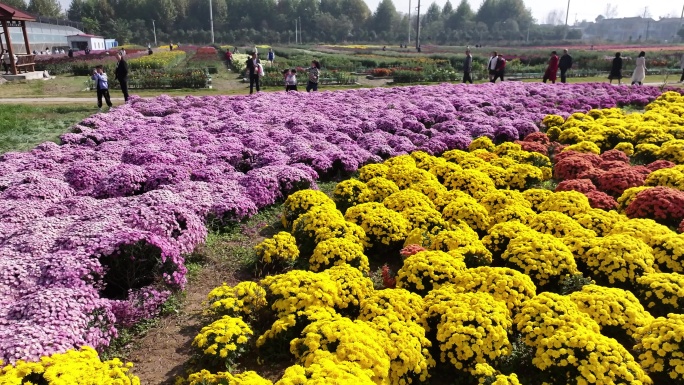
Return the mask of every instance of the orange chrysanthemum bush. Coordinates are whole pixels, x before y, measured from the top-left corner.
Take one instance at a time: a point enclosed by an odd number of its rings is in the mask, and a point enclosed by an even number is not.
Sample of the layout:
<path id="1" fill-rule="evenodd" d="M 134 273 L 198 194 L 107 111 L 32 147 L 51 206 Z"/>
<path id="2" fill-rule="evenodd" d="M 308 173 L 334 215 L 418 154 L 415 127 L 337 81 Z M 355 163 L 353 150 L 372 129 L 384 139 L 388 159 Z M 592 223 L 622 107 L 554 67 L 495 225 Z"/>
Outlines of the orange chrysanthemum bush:
<path id="1" fill-rule="evenodd" d="M 559 287 L 561 279 L 566 276 L 577 274 L 578 272 L 575 260 L 571 251 L 562 241 L 550 235 L 530 231 L 522 233 L 510 241 L 501 258 L 502 263 L 506 266 L 524 273 L 530 277 L 537 287 L 550 289 Z"/>
<path id="2" fill-rule="evenodd" d="M 599 284 L 630 289 L 634 287 L 638 278 L 643 275 L 655 272 L 652 249 L 644 242 L 628 235 L 620 234 L 611 235 L 595 240 L 591 248 L 579 257 L 581 264 Z"/>
<path id="3" fill-rule="evenodd" d="M 410 256 L 404 260 L 403 266 L 399 270 L 397 274 L 397 287 L 423 295 L 427 294 L 429 291 L 442 285 L 453 281 L 459 272 L 466 269 L 464 257 L 457 252 L 452 251 L 448 253 L 440 251 L 422 251 Z"/>

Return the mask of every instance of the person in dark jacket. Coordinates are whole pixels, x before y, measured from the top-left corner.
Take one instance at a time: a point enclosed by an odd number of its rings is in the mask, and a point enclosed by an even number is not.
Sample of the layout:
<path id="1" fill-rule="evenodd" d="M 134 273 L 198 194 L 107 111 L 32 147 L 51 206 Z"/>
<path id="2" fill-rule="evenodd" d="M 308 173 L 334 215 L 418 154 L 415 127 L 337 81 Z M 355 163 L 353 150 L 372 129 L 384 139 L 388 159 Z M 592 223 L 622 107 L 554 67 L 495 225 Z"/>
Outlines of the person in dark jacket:
<path id="1" fill-rule="evenodd" d="M 472 76 L 472 65 L 473 59 L 470 50 L 466 50 L 466 56 L 464 62 L 464 70 L 463 83 L 467 83 L 468 82 L 473 83 Z"/>
<path id="2" fill-rule="evenodd" d="M 561 83 L 566 83 L 566 74 L 568 70 L 572 68 L 573 63 L 573 59 L 571 55 L 569 55 L 568 50 L 564 48 L 563 54 L 560 59 L 559 66 L 560 71 Z"/>
<path id="3" fill-rule="evenodd" d="M 121 90 L 123 94 L 125 102 L 127 102 L 129 97 L 128 90 L 128 65 L 120 51 L 117 55 L 117 62 L 115 70 L 115 80 L 119 82 Z"/>
<path id="4" fill-rule="evenodd" d="M 492 80 L 491 79 L 491 83 L 495 83 L 496 82 L 499 77 L 503 83 L 504 80 L 506 63 L 507 63 L 505 59 L 502 54 L 499 53 L 497 56 L 495 73 Z"/>
<path id="5" fill-rule="evenodd" d="M 614 79 L 618 79 L 618 85 L 621 85 L 622 73 L 622 69 L 623 63 L 620 52 L 617 52 L 612 62 L 611 71 L 609 75 L 610 85 Z"/>
<path id="6" fill-rule="evenodd" d="M 253 92 L 254 86 L 256 86 L 256 91 L 259 92 L 260 90 L 260 85 L 259 70 L 260 62 L 257 56 L 257 52 L 253 52 L 251 57 L 246 61 L 246 66 L 249 72 L 250 90 L 250 94 L 254 93 Z"/>

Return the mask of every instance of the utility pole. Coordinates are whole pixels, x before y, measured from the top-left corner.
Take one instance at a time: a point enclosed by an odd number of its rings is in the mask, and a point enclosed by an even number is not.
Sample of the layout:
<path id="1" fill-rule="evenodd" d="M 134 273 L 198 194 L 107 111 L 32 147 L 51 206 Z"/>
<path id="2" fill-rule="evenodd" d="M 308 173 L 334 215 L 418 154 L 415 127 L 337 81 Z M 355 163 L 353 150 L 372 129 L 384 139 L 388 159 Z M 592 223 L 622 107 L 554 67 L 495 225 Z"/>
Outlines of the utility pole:
<path id="1" fill-rule="evenodd" d="M 410 45 L 411 39 L 411 19 L 410 21 L 411 13 L 411 0 L 409 0 L 409 4 L 408 19 L 408 44 L 406 45 Z"/>
<path id="2" fill-rule="evenodd" d="M 156 34 L 155 20 L 152 20 L 153 27 L 153 31 L 155 46 L 156 47 L 158 46 Z"/>
<path id="3" fill-rule="evenodd" d="M 297 18 L 295 18 L 295 45 L 299 44 L 298 43 L 298 31 L 297 22 Z"/>
<path id="4" fill-rule="evenodd" d="M 416 48 L 419 52 L 420 50 L 420 0 L 418 0 L 417 13 L 417 24 L 416 43 Z"/>
<path id="5" fill-rule="evenodd" d="M 213 11 L 212 0 L 209 0 L 209 13 L 210 19 L 211 37 L 211 41 L 213 45 L 215 41 L 214 33 L 213 16 Z"/>
<path id="6" fill-rule="evenodd" d="M 570 7 L 570 0 L 568 0 L 567 10 L 566 13 L 566 18 L 565 25 L 567 28 L 568 24 L 568 20 Z"/>
<path id="7" fill-rule="evenodd" d="M 302 26 L 301 19 L 302 18 L 298 17 L 299 23 L 299 34 L 300 44 L 303 44 L 302 35 Z"/>

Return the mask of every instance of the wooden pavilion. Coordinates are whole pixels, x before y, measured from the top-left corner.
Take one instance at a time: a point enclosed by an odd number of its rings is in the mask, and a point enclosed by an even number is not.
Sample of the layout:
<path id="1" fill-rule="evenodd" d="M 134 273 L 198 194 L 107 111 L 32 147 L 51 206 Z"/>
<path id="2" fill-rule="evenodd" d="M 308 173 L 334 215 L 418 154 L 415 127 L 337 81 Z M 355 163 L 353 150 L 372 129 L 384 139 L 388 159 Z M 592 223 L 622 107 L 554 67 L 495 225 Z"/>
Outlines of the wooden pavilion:
<path id="1" fill-rule="evenodd" d="M 2 54 L 7 49 L 12 60 L 15 54 L 19 57 L 17 61 L 11 60 L 10 68 L 13 75 L 17 75 L 19 70 L 22 69 L 26 72 L 33 72 L 35 67 L 35 56 L 31 53 L 26 26 L 26 21 L 35 21 L 36 19 L 30 15 L 0 2 L 0 22 L 2 26 L 2 32 L 0 33 L 4 38 L 0 38 L 0 47 Z M 22 28 L 23 35 L 26 54 L 21 54 L 14 52 L 9 31 L 10 27 L 18 27 Z M 4 39 L 5 44 L 2 43 Z"/>

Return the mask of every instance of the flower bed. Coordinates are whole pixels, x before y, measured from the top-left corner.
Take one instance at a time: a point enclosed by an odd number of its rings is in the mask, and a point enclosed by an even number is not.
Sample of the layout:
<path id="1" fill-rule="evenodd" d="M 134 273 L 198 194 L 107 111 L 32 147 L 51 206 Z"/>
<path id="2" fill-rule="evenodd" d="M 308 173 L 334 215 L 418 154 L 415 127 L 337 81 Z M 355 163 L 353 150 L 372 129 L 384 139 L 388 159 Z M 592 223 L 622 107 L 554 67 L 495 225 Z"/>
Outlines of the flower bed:
<path id="1" fill-rule="evenodd" d="M 637 219 L 591 207 L 588 198 L 576 191 L 553 192 L 539 189 L 551 176 L 538 163 L 551 164 L 548 160 L 506 143 L 495 146 L 483 139 L 473 143 L 469 151 L 451 150 L 438 157 L 422 152 L 390 158 L 381 165 L 362 166 L 358 178 L 339 183 L 332 198 L 311 190 L 298 191 L 286 200 L 282 219 L 287 230 L 257 246 L 278 244 L 284 258 L 305 268 L 267 277 L 246 287 L 224 286 L 213 291 L 209 298 L 208 324 L 231 317 L 231 322 L 245 326 L 232 329 L 236 336 L 256 337 L 256 344 L 242 347 L 258 354 L 287 345 L 295 362 L 275 384 L 288 384 L 342 372 L 349 383 L 404 384 L 425 381 L 434 375 L 458 377 L 465 383 L 538 384 L 630 383 L 639 384 L 682 383 L 684 375 L 675 369 L 684 353 L 681 343 L 684 280 L 679 273 L 661 273 L 661 263 L 672 266 L 678 257 L 655 251 L 669 249 L 664 240 L 679 236 L 675 232 L 650 220 Z M 367 261 L 399 267 L 396 276 L 373 281 L 366 273 Z M 206 364 L 189 379 L 233 376 L 211 360 L 200 360 Z M 268 266 L 278 262 L 273 252 L 260 262 Z M 253 372 L 246 372 L 257 383 L 272 383 Z M 319 248 L 325 250 L 326 266 L 321 269 Z M 395 188 L 387 195 L 376 189 L 390 185 Z M 240 357 L 230 355 L 230 366 Z M 230 310 L 228 316 L 216 309 Z"/>
<path id="2" fill-rule="evenodd" d="M 522 138 L 538 130 L 536 123 L 550 113 L 568 116 L 573 112 L 643 101 L 646 93 L 654 98 L 659 90 L 643 86 L 636 95 L 630 89 L 601 85 L 570 85 L 561 88 L 535 84 L 502 84 L 464 88 L 460 85 L 356 90 L 312 95 L 277 93 L 232 97 L 131 99 L 131 103 L 87 119 L 61 138 L 64 144 L 44 143 L 28 153 L 6 153 L 0 163 L 0 266 L 0 302 L 0 352 L 5 360 L 31 359 L 85 345 L 106 346 L 119 325 L 134 323 L 137 318 L 150 316 L 172 289 L 184 287 L 185 271 L 183 255 L 205 240 L 207 220 L 222 222 L 240 220 L 298 190 L 314 187 L 316 178 L 355 171 L 363 165 L 415 150 L 437 155 L 451 149 L 467 149 L 474 137 L 489 137 L 497 143 Z M 473 180 L 455 175 L 447 162 L 434 170 L 449 186 L 464 189 L 476 195 L 502 182 L 517 187 L 545 176 L 526 163 L 518 165 L 515 173 L 502 172 L 506 164 L 485 166 L 486 171 L 470 170 Z M 493 220 L 479 209 L 462 218 L 456 206 L 450 206 L 449 222 L 466 221 L 482 233 Z M 468 252 L 469 260 L 488 260 L 481 247 Z M 433 207 L 416 206 L 412 218 L 427 217 Z M 320 249 L 320 266 L 327 266 L 327 253 Z M 412 179 L 400 179 L 397 188 L 409 187 Z M 525 216 L 520 209 L 501 216 Z M 371 196 L 378 197 L 385 192 L 378 186 Z M 410 178 L 427 178 L 427 172 L 419 172 Z M 305 111 L 293 116 L 290 111 Z M 363 261 L 351 255 L 349 260 Z"/>
<path id="3" fill-rule="evenodd" d="M 128 62 L 130 71 L 138 70 L 163 69 L 174 67 L 186 58 L 186 52 L 179 50 L 172 51 L 167 51 L 157 52 L 152 55 L 141 56 Z"/>

